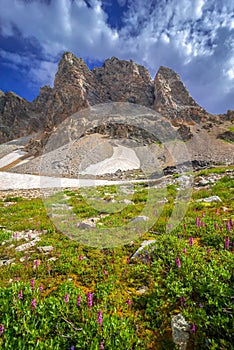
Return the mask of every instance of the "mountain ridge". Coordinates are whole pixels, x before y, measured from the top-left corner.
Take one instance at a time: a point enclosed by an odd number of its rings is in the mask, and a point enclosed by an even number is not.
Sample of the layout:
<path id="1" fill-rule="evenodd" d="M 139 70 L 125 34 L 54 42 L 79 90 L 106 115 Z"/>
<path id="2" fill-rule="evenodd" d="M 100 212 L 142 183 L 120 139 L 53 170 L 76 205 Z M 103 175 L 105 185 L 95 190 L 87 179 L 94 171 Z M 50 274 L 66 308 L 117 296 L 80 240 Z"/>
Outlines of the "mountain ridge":
<path id="1" fill-rule="evenodd" d="M 40 93 L 31 103 L 12 92 L 0 93 L 0 144 L 7 141 L 36 132 L 41 131 L 42 146 L 45 134 L 50 132 L 68 117 L 81 110 L 100 103 L 121 102 L 128 102 L 141 105 L 154 110 L 170 121 L 172 125 L 183 128 L 202 122 L 220 123 L 221 119 L 233 118 L 232 110 L 220 116 L 210 114 L 191 97 L 186 87 L 177 73 L 168 67 L 160 66 L 153 80 L 148 70 L 143 66 L 136 63 L 132 60 L 120 60 L 115 57 L 106 59 L 101 67 L 96 67 L 90 70 L 82 58 L 77 58 L 72 52 L 64 52 L 58 66 L 53 87 L 44 86 L 40 89 Z M 31 150 L 35 147 L 31 143 Z"/>

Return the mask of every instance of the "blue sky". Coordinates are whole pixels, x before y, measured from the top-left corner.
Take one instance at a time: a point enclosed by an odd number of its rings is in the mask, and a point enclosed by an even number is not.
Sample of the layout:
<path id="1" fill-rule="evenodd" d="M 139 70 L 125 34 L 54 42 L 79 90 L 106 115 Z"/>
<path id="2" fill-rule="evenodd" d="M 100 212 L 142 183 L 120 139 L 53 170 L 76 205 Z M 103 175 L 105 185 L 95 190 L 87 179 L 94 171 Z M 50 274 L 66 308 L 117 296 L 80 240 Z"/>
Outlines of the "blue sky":
<path id="1" fill-rule="evenodd" d="M 234 4 L 233 0 L 94 0 L 0 0 L 0 89 L 4 91 L 14 91 L 21 96 L 31 100 L 39 94 L 40 87 L 44 85 L 52 86 L 58 63 L 64 51 L 71 51 L 77 56 L 83 58 L 90 67 L 102 64 L 105 59 L 114 56 L 123 59 L 132 59 L 137 63 L 145 65 L 149 70 L 153 79 L 160 65 L 174 69 L 182 78 L 193 98 L 211 113 L 222 113 L 229 109 L 234 109 Z"/>

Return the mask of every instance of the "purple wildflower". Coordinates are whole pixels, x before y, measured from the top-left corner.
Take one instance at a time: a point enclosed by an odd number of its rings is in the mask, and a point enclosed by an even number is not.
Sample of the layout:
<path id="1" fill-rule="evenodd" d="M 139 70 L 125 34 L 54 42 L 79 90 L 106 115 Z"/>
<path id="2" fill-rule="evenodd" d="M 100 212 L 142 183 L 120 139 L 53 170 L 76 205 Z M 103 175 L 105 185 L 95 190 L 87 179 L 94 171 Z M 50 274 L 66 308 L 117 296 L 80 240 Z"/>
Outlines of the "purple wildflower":
<path id="1" fill-rule="evenodd" d="M 73 344 L 70 348 L 70 350 L 75 350 L 75 346 Z"/>
<path id="2" fill-rule="evenodd" d="M 192 322 L 191 328 L 191 332 L 194 333 L 196 332 L 196 325 L 193 323 Z"/>
<path id="3" fill-rule="evenodd" d="M 104 350 L 104 342 L 100 342 L 100 350 Z"/>
<path id="4" fill-rule="evenodd" d="M 209 255 L 210 252 L 210 248 L 206 248 L 208 249 L 206 250 Z"/>
<path id="5" fill-rule="evenodd" d="M 69 295 L 70 294 L 66 293 L 64 299 L 65 303 L 68 303 L 69 301 Z"/>
<path id="6" fill-rule="evenodd" d="M 21 289 L 20 292 L 18 294 L 18 299 L 22 300 L 23 298 L 23 291 Z"/>
<path id="7" fill-rule="evenodd" d="M 199 307 L 202 308 L 203 308 L 203 304 L 201 303 L 199 303 Z"/>
<path id="8" fill-rule="evenodd" d="M 36 307 L 36 299 L 35 297 L 32 301 L 31 305 L 32 309 L 35 309 Z"/>
<path id="9" fill-rule="evenodd" d="M 35 260 L 34 263 L 36 269 L 37 269 L 39 265 L 39 261 L 37 260 Z"/>
<path id="10" fill-rule="evenodd" d="M 77 299 L 77 300 L 76 304 L 79 308 L 81 304 L 81 295 L 79 295 L 78 294 Z"/>
<path id="11" fill-rule="evenodd" d="M 183 250 L 184 253 L 187 253 L 187 249 L 185 247 Z"/>
<path id="12" fill-rule="evenodd" d="M 0 334 L 1 336 L 4 332 L 4 328 L 5 329 L 3 324 L 0 324 Z"/>
<path id="13" fill-rule="evenodd" d="M 187 223 L 184 223 L 184 227 L 185 229 L 187 225 L 185 224 Z"/>
<path id="14" fill-rule="evenodd" d="M 127 301 L 128 306 L 129 305 L 133 304 L 132 303 L 132 302 L 129 298 Z"/>
<path id="15" fill-rule="evenodd" d="M 214 223 L 214 229 L 216 230 L 218 227 L 218 225 L 215 221 Z"/>
<path id="16" fill-rule="evenodd" d="M 232 230 L 232 228 L 230 223 L 229 220 L 226 224 L 226 227 L 227 231 L 231 232 Z"/>
<path id="17" fill-rule="evenodd" d="M 105 275 L 107 275 L 108 274 L 106 270 L 104 270 L 103 273 Z"/>
<path id="18" fill-rule="evenodd" d="M 199 229 L 200 227 L 200 221 L 198 216 L 196 216 L 195 223 L 196 221 L 196 225 Z"/>
<path id="19" fill-rule="evenodd" d="M 189 243 L 190 247 L 192 247 L 194 242 L 194 240 L 192 236 L 190 236 L 189 239 Z"/>
<path id="20" fill-rule="evenodd" d="M 179 257 L 177 257 L 176 260 L 176 264 L 178 268 L 181 268 L 181 263 Z"/>
<path id="21" fill-rule="evenodd" d="M 227 249 L 229 249 L 230 240 L 229 236 L 226 236 L 225 243 L 225 249 L 229 250 Z"/>
<path id="22" fill-rule="evenodd" d="M 101 327 L 102 325 L 103 320 L 102 317 L 102 312 L 100 309 L 98 312 L 98 318 L 97 318 L 99 326 Z"/>
<path id="23" fill-rule="evenodd" d="M 39 290 L 41 293 L 43 291 L 43 287 L 44 286 L 40 285 Z"/>
<path id="24" fill-rule="evenodd" d="M 83 258 L 82 255 L 79 255 L 79 256 L 78 260 L 81 261 L 82 261 Z"/>
<path id="25" fill-rule="evenodd" d="M 183 296 L 182 295 L 180 299 L 182 306 L 185 306 L 185 297 Z"/>
<path id="26" fill-rule="evenodd" d="M 229 221 L 231 227 L 232 225 L 233 227 L 233 221 L 231 217 Z"/>
<path id="27" fill-rule="evenodd" d="M 88 306 L 91 307 L 92 307 L 93 303 L 93 295 L 91 292 L 86 294 Z"/>
<path id="28" fill-rule="evenodd" d="M 35 284 L 35 280 L 33 279 L 31 279 L 30 282 L 31 289 L 34 290 Z"/>

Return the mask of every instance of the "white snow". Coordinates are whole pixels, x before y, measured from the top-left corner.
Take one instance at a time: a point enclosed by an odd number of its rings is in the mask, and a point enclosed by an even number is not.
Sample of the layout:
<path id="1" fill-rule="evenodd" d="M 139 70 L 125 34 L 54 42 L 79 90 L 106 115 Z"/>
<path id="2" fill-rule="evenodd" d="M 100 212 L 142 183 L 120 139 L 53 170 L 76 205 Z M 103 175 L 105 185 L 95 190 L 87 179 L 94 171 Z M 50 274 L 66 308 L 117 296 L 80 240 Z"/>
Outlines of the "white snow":
<path id="1" fill-rule="evenodd" d="M 129 148 L 123 146 L 119 146 L 117 147 L 113 147 L 113 155 L 109 158 L 107 158 L 104 160 L 95 164 L 93 164 L 87 167 L 87 168 L 80 172 L 80 174 L 85 175 L 83 174 L 96 175 L 103 175 L 108 173 L 111 174 L 115 173 L 119 169 L 123 171 L 137 169 L 141 168 L 140 167 L 140 161 L 135 152 L 135 151 Z"/>
<path id="2" fill-rule="evenodd" d="M 25 152 L 19 149 L 20 150 L 16 150 L 8 154 L 0 159 L 0 168 L 4 167 L 10 164 L 26 154 L 28 153 L 26 152 Z"/>

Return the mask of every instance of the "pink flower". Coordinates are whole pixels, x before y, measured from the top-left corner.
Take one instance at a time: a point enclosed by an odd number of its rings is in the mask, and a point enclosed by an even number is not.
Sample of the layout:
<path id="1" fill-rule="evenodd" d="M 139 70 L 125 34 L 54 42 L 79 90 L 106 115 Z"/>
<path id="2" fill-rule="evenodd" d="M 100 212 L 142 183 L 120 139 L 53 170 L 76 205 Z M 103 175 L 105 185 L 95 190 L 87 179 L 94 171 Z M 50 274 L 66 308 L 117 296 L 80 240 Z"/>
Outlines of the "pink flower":
<path id="1" fill-rule="evenodd" d="M 194 242 L 194 240 L 192 236 L 190 236 L 189 239 L 189 243 L 190 247 L 192 247 Z"/>
<path id="2" fill-rule="evenodd" d="M 128 306 L 129 305 L 133 304 L 132 303 L 132 302 L 129 298 L 127 301 Z"/>
<path id="3" fill-rule="evenodd" d="M 183 250 L 184 253 L 187 253 L 187 249 L 185 247 Z"/>
<path id="4" fill-rule="evenodd" d="M 36 307 L 36 299 L 35 297 L 32 301 L 31 305 L 32 309 L 35 309 Z"/>
<path id="5" fill-rule="evenodd" d="M 196 225 L 199 229 L 201 225 L 201 224 L 198 216 L 196 216 L 195 223 L 196 221 Z"/>
<path id="6" fill-rule="evenodd" d="M 230 240 L 229 236 L 226 236 L 225 243 L 225 249 L 229 250 L 227 249 L 229 249 Z"/>
<path id="7" fill-rule="evenodd" d="M 193 323 L 192 322 L 191 328 L 191 332 L 194 333 L 196 332 L 196 325 Z"/>
<path id="8" fill-rule="evenodd" d="M 44 286 L 40 285 L 39 290 L 41 293 L 43 291 L 43 287 Z"/>
<path id="9" fill-rule="evenodd" d="M 23 298 L 23 291 L 21 289 L 20 292 L 18 294 L 18 299 L 22 300 Z"/>
<path id="10" fill-rule="evenodd" d="M 40 264 L 38 260 L 36 260 L 35 259 L 34 264 L 37 269 L 39 265 Z"/>
<path id="11" fill-rule="evenodd" d="M 35 282 L 35 280 L 33 279 L 30 280 L 31 289 L 34 290 Z"/>
<path id="12" fill-rule="evenodd" d="M 181 263 L 179 257 L 177 257 L 176 260 L 176 264 L 178 268 L 181 268 Z"/>
<path id="13" fill-rule="evenodd" d="M 102 317 L 102 312 L 100 309 L 98 312 L 98 323 L 101 328 L 103 320 Z"/>
<path id="14" fill-rule="evenodd" d="M 184 296 L 180 296 L 182 297 L 180 298 L 182 306 L 185 306 L 185 297 Z"/>
<path id="15" fill-rule="evenodd" d="M 69 301 L 69 295 L 70 294 L 66 293 L 64 299 L 65 303 L 68 303 Z"/>
<path id="16" fill-rule="evenodd" d="M 103 273 L 105 275 L 107 275 L 108 274 L 106 270 L 104 270 Z"/>
<path id="17" fill-rule="evenodd" d="M 4 325 L 2 324 L 0 324 L 0 334 L 1 336 L 4 332 Z M 104 348 L 103 347 L 103 349 L 104 349 Z"/>
<path id="18" fill-rule="evenodd" d="M 104 342 L 100 342 L 100 350 L 104 350 Z"/>
<path id="19" fill-rule="evenodd" d="M 77 302 L 76 303 L 78 307 L 80 307 L 81 301 L 81 295 L 78 295 L 77 298 Z"/>
<path id="20" fill-rule="evenodd" d="M 78 259 L 80 262 L 83 258 L 82 255 L 79 255 Z"/>
<path id="21" fill-rule="evenodd" d="M 93 303 L 93 295 L 91 292 L 86 294 L 88 306 L 91 307 L 92 307 Z"/>

